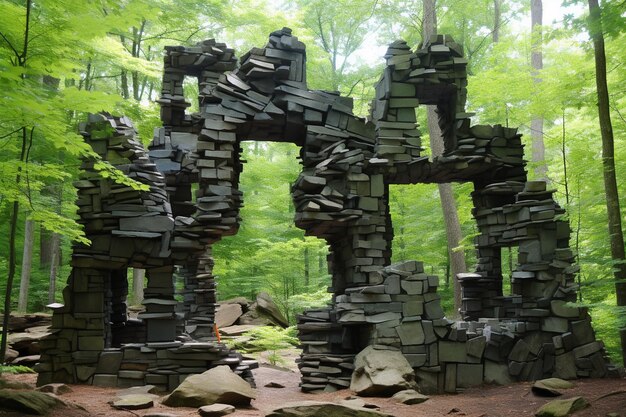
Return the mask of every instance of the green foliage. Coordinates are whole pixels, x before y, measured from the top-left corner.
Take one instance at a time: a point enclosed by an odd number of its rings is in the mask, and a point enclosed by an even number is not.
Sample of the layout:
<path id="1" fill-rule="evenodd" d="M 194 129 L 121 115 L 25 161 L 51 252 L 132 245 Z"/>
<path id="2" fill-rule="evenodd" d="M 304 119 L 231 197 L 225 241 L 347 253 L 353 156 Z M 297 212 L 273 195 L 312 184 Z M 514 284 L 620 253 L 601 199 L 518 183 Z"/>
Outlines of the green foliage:
<path id="1" fill-rule="evenodd" d="M 297 347 L 300 342 L 296 336 L 297 331 L 294 326 L 283 329 L 275 326 L 261 326 L 244 333 L 241 338 L 228 341 L 229 347 L 239 350 L 245 353 L 265 352 L 269 353 L 267 357 L 272 365 L 285 362 L 280 355 L 279 351 L 285 349 Z"/>
<path id="2" fill-rule="evenodd" d="M 35 371 L 29 367 L 21 365 L 0 365 L 0 375 L 4 373 L 9 374 L 16 374 L 35 373 Z"/>
<path id="3" fill-rule="evenodd" d="M 295 295 L 321 291 L 329 284 L 326 262 L 327 249 L 324 241 L 304 235 L 293 223 L 294 210 L 289 192 L 289 183 L 295 180 L 300 169 L 296 159 L 297 151 L 295 145 L 282 143 L 245 143 L 242 159 L 247 161 L 240 179 L 240 188 L 246 203 L 241 211 L 242 223 L 238 234 L 224 239 L 215 245 L 213 251 L 216 260 L 215 271 L 219 287 L 219 295 L 222 300 L 241 295 L 253 299 L 259 291 L 268 291 L 275 300 L 281 311 L 290 322 L 294 322 L 296 314 L 300 311 L 300 300 L 291 298 Z"/>
<path id="4" fill-rule="evenodd" d="M 619 332 L 615 331 L 626 326 L 626 308 L 622 306 L 616 306 L 616 295 L 610 292 L 600 302 L 594 303 L 578 303 L 574 305 L 588 307 L 593 321 L 593 327 L 596 333 L 596 337 L 603 342 L 608 353 L 612 363 L 623 364 L 623 359 L 621 353 L 621 345 Z M 605 295 L 608 292 L 605 288 Z"/>

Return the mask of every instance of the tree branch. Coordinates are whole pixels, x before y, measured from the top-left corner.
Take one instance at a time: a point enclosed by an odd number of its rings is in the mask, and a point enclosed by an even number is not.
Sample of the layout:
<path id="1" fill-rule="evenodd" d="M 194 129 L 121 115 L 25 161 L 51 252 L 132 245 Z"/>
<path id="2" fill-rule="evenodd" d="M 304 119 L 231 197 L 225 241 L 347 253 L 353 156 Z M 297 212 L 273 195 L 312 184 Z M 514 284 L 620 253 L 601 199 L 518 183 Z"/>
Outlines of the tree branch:
<path id="1" fill-rule="evenodd" d="M 0 34 L 0 35 L 8 45 L 14 53 L 17 58 L 19 59 L 20 55 L 19 53 L 8 39 L 1 31 Z"/>
<path id="2" fill-rule="evenodd" d="M 24 127 L 19 127 L 19 128 L 9 133 L 2 136 L 0 136 L 0 139 L 3 139 L 12 135 L 22 130 L 23 128 Z"/>

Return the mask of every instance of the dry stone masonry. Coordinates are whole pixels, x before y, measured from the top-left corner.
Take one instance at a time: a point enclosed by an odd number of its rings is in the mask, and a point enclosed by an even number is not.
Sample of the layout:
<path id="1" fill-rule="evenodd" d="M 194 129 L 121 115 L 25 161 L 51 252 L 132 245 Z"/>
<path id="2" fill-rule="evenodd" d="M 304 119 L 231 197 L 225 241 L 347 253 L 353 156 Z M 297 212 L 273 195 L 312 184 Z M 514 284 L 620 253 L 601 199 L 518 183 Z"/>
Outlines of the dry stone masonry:
<path id="1" fill-rule="evenodd" d="M 95 168 L 95 160 L 83 161 L 81 179 L 74 184 L 78 189 L 79 218 L 92 245 L 75 244 L 72 257 L 72 271 L 64 292 L 65 305 L 53 305 L 52 335 L 41 341 L 41 363 L 37 366 L 39 386 L 52 382 L 83 383 L 105 386 L 128 387 L 138 385 L 152 384 L 163 390 L 174 389 L 188 376 L 219 365 L 228 365 L 240 375 L 252 381 L 250 369 L 255 364 L 243 360 L 241 355 L 216 342 L 183 342 L 176 340 L 181 321 L 176 309 L 171 242 L 175 227 L 163 177 L 138 141 L 132 124 L 127 118 L 117 118 L 106 115 L 91 115 L 87 124 L 81 125 L 81 133 L 99 156 L 145 187 L 141 191 L 128 184 L 117 184 Z M 145 309 L 136 320 L 127 319 L 127 267 L 145 268 L 147 279 L 143 302 Z"/>
<path id="2" fill-rule="evenodd" d="M 147 155 L 135 139 L 129 120 L 94 115 L 82 132 L 97 154 L 151 189 L 143 192 L 105 179 L 86 161 L 82 180 L 78 181 L 80 216 L 92 245 L 75 247 L 72 272 L 65 293 L 65 305 L 54 309 L 54 335 L 47 340 L 39 369 L 41 382 L 64 381 L 123 386 L 149 383 L 173 390 L 185 377 L 225 363 L 246 378 L 252 364 L 213 340 L 216 300 L 211 247 L 223 237 L 237 233 L 242 196 L 238 180 L 243 167 L 240 143 L 245 140 L 291 141 L 300 147 L 302 170 L 292 187 L 297 226 L 329 243 L 332 302 L 327 308 L 308 311 L 297 318 L 303 352 L 299 362 L 303 391 L 319 391 L 350 387 L 356 356 L 366 348 L 402 354 L 413 370 L 421 392 L 455 392 L 483 382 L 606 376 L 617 371 L 607 363 L 602 343 L 596 340 L 587 310 L 567 304 L 576 299 L 574 255 L 569 247 L 570 228 L 546 183 L 527 180 L 521 135 L 514 128 L 472 124 L 465 109 L 467 77 L 462 48 L 448 36 L 433 36 L 414 51 L 402 40 L 390 44 L 369 119 L 354 116 L 352 100 L 333 92 L 310 90 L 306 85 L 306 47 L 286 28 L 271 33 L 268 44 L 236 58 L 232 49 L 211 39 L 192 47 L 166 47 L 161 104 L 162 127 L 157 129 Z M 463 291 L 462 320 L 454 322 L 444 317 L 437 291 L 438 277 L 426 273 L 421 262 L 411 261 L 391 265 L 393 232 L 388 199 L 390 184 L 442 183 L 473 182 L 473 214 L 480 234 L 475 239 L 478 261 L 474 272 L 458 275 Z M 423 156 L 415 110 L 419 105 L 436 105 L 445 146 L 442 157 Z M 127 266 L 147 269 L 146 310 L 137 321 L 126 319 Z M 511 295 L 503 294 L 502 249 L 517 248 L 518 258 L 511 279 Z M 185 79 L 198 80 L 200 111 L 189 115 L 183 92 Z M 180 303 L 175 296 L 172 275 L 184 282 Z M 200 342 L 180 342 L 183 334 Z"/>

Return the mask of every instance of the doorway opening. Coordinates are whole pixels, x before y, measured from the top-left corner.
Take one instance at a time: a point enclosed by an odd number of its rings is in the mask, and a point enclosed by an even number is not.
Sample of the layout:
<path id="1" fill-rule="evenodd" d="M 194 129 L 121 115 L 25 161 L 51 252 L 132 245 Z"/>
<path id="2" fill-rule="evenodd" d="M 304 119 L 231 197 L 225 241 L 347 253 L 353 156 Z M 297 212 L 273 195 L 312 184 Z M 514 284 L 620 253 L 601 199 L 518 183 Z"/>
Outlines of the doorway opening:
<path id="1" fill-rule="evenodd" d="M 328 248 L 325 241 L 314 237 L 305 237 L 304 231 L 294 225 L 295 212 L 290 192 L 290 184 L 295 181 L 301 169 L 298 159 L 300 149 L 295 144 L 279 142 L 245 141 L 241 143 L 243 168 L 239 188 L 243 193 L 244 204 L 240 212 L 241 220 L 239 231 L 236 235 L 225 238 L 213 246 L 213 254 L 215 261 L 214 271 L 218 287 L 218 299 L 223 300 L 244 296 L 252 301 L 260 291 L 264 291 L 270 294 L 283 314 L 291 324 L 295 323 L 296 315 L 305 309 L 323 307 L 330 301 L 331 296 L 327 291 L 330 281 L 327 264 Z"/>

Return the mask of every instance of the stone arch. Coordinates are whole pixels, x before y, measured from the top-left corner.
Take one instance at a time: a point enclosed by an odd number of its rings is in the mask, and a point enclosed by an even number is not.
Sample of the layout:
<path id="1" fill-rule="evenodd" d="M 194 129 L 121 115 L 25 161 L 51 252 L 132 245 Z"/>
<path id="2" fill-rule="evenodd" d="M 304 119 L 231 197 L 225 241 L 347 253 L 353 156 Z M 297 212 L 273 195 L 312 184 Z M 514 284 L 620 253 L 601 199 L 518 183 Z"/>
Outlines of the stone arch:
<path id="1" fill-rule="evenodd" d="M 212 338 L 215 294 L 210 247 L 224 236 L 237 233 L 242 196 L 237 186 L 242 168 L 240 141 L 252 139 L 288 140 L 301 147 L 302 170 L 291 189 L 296 209 L 295 222 L 309 235 L 325 239 L 329 243 L 333 299 L 329 308 L 306 312 L 297 319 L 303 351 L 300 361 L 303 390 L 314 391 L 349 386 L 356 355 L 366 344 L 401 351 L 415 370 L 423 391 L 454 392 L 475 383 L 554 377 L 604 376 L 613 368 L 607 367 L 602 343 L 596 341 L 586 309 L 566 306 L 575 296 L 573 255 L 568 247 L 569 227 L 560 216 L 563 212 L 543 183 L 527 181 L 520 134 L 514 129 L 501 126 L 471 125 L 465 106 L 467 80 L 462 49 L 450 36 L 435 36 L 413 52 L 403 40 L 392 43 L 385 56 L 388 63 L 378 83 L 369 120 L 354 116 L 351 100 L 332 92 L 309 90 L 306 83 L 306 47 L 286 28 L 270 33 L 269 44 L 243 55 L 238 65 L 232 49 L 211 39 L 192 47 L 170 47 L 166 50 L 161 111 L 163 127 L 157 130 L 148 152 L 165 186 L 151 191 L 168 200 L 162 204 L 174 220 L 167 259 L 160 266 L 170 271 L 179 264 L 185 281 L 183 312 L 186 332 L 199 339 Z M 437 277 L 426 274 L 421 262 L 411 261 L 390 266 L 393 234 L 388 201 L 388 184 L 439 183 L 443 182 L 473 182 L 474 215 L 481 233 L 475 240 L 479 260 L 475 272 L 459 276 L 463 289 L 463 321 L 453 322 L 444 317 L 439 301 Z M 436 104 L 445 144 L 444 155 L 431 159 L 422 155 L 415 115 L 416 106 Z M 68 371 L 74 380 L 94 381 L 96 368 L 77 378 L 78 368 L 68 357 L 81 347 L 78 335 L 78 348 L 61 349 L 69 365 L 57 365 L 48 354 L 42 380 L 64 379 L 56 373 Z M 520 256 L 511 297 L 502 295 L 501 248 L 518 244 Z M 200 87 L 200 112 L 188 115 L 182 89 L 185 76 L 198 77 Z M 174 349 L 164 356 L 195 350 L 215 356 L 215 344 L 179 346 L 178 342 L 157 341 L 146 349 Z M 245 374 L 251 366 L 218 347 L 220 359 Z M 175 387 L 184 375 L 175 374 L 171 381 L 143 372 L 141 378 L 158 380 L 160 385 Z M 63 339 L 74 341 L 75 333 L 54 340 L 49 347 L 51 353 Z M 70 278 L 68 301 L 79 290 Z M 62 321 L 69 305 L 54 313 Z M 115 260 L 111 247 L 102 261 Z M 88 326 L 79 324 L 75 331 L 86 332 Z M 164 308 L 157 297 L 154 311 Z M 195 199 L 191 192 L 192 183 L 198 186 Z M 148 312 L 145 319 L 159 319 Z M 58 328 L 73 329 L 58 323 Z"/>

